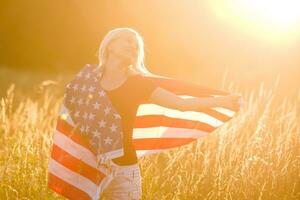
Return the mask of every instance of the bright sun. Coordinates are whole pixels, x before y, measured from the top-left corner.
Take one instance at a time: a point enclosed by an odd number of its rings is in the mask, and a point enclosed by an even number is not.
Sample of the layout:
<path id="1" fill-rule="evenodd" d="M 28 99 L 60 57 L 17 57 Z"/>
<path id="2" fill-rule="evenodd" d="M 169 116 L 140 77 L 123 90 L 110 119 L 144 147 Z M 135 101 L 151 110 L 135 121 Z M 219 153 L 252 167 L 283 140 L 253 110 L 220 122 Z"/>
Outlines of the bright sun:
<path id="1" fill-rule="evenodd" d="M 295 39 L 299 39 L 300 31 L 300 0 L 226 0 L 221 1 L 217 0 L 211 0 L 210 3 L 213 10 L 215 14 L 227 23 L 234 25 L 240 29 L 255 36 L 269 40 L 276 41 L 291 41 Z"/>

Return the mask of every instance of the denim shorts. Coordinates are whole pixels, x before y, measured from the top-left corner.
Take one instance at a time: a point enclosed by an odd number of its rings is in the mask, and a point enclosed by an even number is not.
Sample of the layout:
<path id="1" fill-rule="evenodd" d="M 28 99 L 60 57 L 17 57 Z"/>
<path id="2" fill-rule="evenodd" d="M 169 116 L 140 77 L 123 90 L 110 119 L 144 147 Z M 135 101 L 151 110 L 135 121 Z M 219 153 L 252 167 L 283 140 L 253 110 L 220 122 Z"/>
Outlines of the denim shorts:
<path id="1" fill-rule="evenodd" d="M 137 200 L 141 199 L 142 192 L 140 167 L 139 167 L 138 163 L 130 165 L 119 165 L 111 161 L 111 165 L 113 172 L 113 176 L 111 180 L 103 191 L 103 193 L 102 194 L 105 200 Z"/>

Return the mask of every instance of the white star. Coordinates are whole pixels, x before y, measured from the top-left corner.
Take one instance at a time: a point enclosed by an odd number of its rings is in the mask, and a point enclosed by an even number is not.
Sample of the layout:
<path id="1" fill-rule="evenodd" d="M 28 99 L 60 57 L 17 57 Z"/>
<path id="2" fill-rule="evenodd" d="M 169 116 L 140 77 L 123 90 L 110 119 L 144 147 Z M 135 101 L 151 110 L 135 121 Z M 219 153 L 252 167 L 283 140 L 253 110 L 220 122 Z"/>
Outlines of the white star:
<path id="1" fill-rule="evenodd" d="M 92 132 L 93 136 L 99 139 L 101 134 L 100 133 L 97 129 L 96 130 Z"/>
<path id="2" fill-rule="evenodd" d="M 106 137 L 104 140 L 105 144 L 110 144 L 111 146 L 112 139 L 110 137 Z"/>
<path id="3" fill-rule="evenodd" d="M 77 75 L 77 77 L 82 77 L 83 73 L 81 70 Z"/>
<path id="4" fill-rule="evenodd" d="M 91 113 L 89 115 L 89 120 L 94 120 L 95 116 L 95 114 Z"/>
<path id="5" fill-rule="evenodd" d="M 85 92 L 86 90 L 86 86 L 84 84 L 81 89 L 82 92 Z"/>
<path id="6" fill-rule="evenodd" d="M 90 77 L 90 73 L 87 73 L 85 76 L 86 79 L 89 79 Z"/>
<path id="7" fill-rule="evenodd" d="M 114 114 L 115 119 L 121 119 L 121 116 L 118 114 Z"/>
<path id="8" fill-rule="evenodd" d="M 94 139 L 90 141 L 90 143 L 92 146 L 96 146 L 97 143 Z"/>
<path id="9" fill-rule="evenodd" d="M 106 122 L 103 120 L 102 119 L 99 123 L 100 128 L 105 127 L 106 126 Z"/>
<path id="10" fill-rule="evenodd" d="M 80 105 L 84 104 L 83 103 L 83 100 L 81 99 L 80 99 L 76 102 Z"/>
<path id="11" fill-rule="evenodd" d="M 71 87 L 71 83 L 68 83 L 66 86 L 66 88 L 70 89 Z"/>
<path id="12" fill-rule="evenodd" d="M 80 129 L 81 132 L 83 133 L 85 129 L 83 125 L 82 125 Z"/>
<path id="13" fill-rule="evenodd" d="M 94 82 L 98 82 L 98 80 L 95 76 L 94 78 Z"/>
<path id="14" fill-rule="evenodd" d="M 95 88 L 96 87 L 90 86 L 88 90 L 90 92 L 94 92 Z"/>
<path id="15" fill-rule="evenodd" d="M 71 97 L 71 101 L 70 99 L 71 104 L 74 104 L 76 100 L 75 97 Z"/>
<path id="16" fill-rule="evenodd" d="M 106 107 L 104 111 L 106 116 L 108 114 L 109 114 L 111 108 L 110 107 Z"/>
<path id="17" fill-rule="evenodd" d="M 113 123 L 111 127 L 110 126 L 111 132 L 115 132 L 117 128 L 117 126 Z"/>
<path id="18" fill-rule="evenodd" d="M 105 96 L 105 93 L 102 89 L 99 93 L 100 97 Z"/>
<path id="19" fill-rule="evenodd" d="M 94 109 L 95 109 L 99 110 L 100 104 L 97 102 L 96 101 L 93 105 Z"/>
<path id="20" fill-rule="evenodd" d="M 80 116 L 80 112 L 78 111 L 76 111 L 74 115 L 76 118 Z"/>
<path id="21" fill-rule="evenodd" d="M 88 132 L 90 127 L 87 125 L 86 124 L 85 131 Z"/>
<path id="22" fill-rule="evenodd" d="M 75 91 L 78 90 L 78 84 L 75 84 L 73 87 L 74 92 Z"/>
<path id="23" fill-rule="evenodd" d="M 85 120 L 88 118 L 88 113 L 86 112 L 84 112 L 83 117 Z"/>

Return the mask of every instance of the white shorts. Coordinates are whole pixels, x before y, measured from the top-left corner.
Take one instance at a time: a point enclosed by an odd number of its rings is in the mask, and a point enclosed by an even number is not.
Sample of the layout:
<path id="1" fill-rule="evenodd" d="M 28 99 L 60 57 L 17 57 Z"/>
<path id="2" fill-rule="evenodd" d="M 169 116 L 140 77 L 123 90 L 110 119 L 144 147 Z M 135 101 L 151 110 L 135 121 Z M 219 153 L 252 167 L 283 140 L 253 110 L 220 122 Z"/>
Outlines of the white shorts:
<path id="1" fill-rule="evenodd" d="M 140 168 L 138 164 L 138 163 L 130 165 L 128 165 L 120 166 L 113 162 L 111 162 L 113 170 L 114 170 L 114 176 L 113 176 L 111 181 L 104 190 L 102 194 L 105 200 L 137 200 L 141 199 L 142 193 L 141 177 Z"/>

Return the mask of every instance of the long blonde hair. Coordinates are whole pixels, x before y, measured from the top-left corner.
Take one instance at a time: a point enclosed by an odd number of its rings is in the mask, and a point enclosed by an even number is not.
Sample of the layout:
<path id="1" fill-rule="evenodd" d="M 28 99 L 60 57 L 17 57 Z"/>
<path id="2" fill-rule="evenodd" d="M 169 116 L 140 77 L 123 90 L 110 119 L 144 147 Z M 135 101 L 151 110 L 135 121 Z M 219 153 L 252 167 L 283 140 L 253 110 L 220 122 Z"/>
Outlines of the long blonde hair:
<path id="1" fill-rule="evenodd" d="M 119 27 L 121 28 L 116 28 L 108 32 L 103 39 L 101 43 L 99 48 L 98 57 L 99 63 L 97 68 L 100 70 L 104 70 L 104 64 L 106 63 L 107 59 L 107 47 L 111 41 L 119 37 L 120 37 L 121 34 L 126 33 L 130 33 L 134 35 L 138 47 L 137 60 L 132 66 L 133 67 L 128 70 L 132 70 L 138 73 L 144 75 L 152 75 L 152 73 L 145 67 L 144 60 L 144 43 L 142 37 L 138 32 L 131 28 L 125 27 Z"/>

